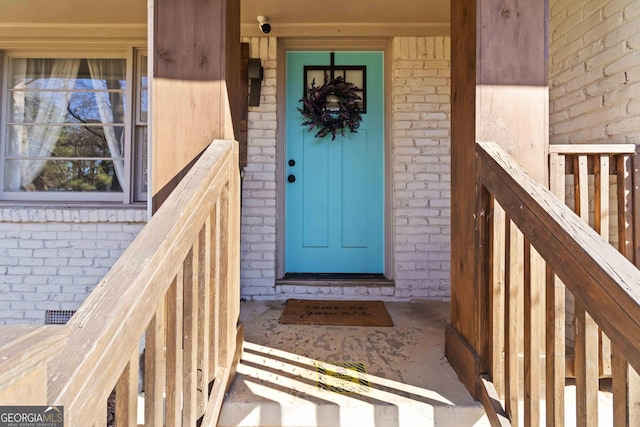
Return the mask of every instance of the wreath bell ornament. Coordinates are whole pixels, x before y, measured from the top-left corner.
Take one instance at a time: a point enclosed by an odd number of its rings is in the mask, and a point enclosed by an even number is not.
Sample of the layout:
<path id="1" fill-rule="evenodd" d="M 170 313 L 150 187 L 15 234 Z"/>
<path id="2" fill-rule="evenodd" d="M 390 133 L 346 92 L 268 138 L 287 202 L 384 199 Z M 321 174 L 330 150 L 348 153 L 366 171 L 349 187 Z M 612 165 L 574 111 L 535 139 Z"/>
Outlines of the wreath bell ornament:
<path id="1" fill-rule="evenodd" d="M 319 87 L 315 87 L 315 78 L 300 101 L 304 108 L 298 108 L 304 118 L 302 125 L 307 126 L 309 131 L 318 129 L 315 135 L 317 139 L 331 134 L 334 141 L 337 133 L 344 136 L 347 128 L 351 132 L 356 133 L 362 119 L 360 112 L 359 102 L 361 98 L 357 93 L 358 88 L 352 83 L 347 82 L 340 76 L 329 80 Z"/>

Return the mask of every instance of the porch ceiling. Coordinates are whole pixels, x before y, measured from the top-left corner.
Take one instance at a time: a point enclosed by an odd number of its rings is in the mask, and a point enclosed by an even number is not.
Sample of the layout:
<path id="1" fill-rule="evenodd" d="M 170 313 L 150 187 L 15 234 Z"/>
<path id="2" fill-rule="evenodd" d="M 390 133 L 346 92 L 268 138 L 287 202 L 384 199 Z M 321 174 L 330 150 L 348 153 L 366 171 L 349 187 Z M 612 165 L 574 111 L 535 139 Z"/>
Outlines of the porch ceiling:
<path id="1" fill-rule="evenodd" d="M 272 36 L 305 35 L 391 35 L 406 34 L 443 35 L 449 33 L 450 11 L 450 0 L 395 0 L 391 2 L 387 0 L 324 0 L 320 2 L 305 0 L 241 0 L 241 12 L 242 34 L 247 35 L 261 35 L 256 17 L 260 15 L 267 17 L 272 26 Z"/>
<path id="2" fill-rule="evenodd" d="M 247 36 L 262 35 L 258 27 L 257 16 L 262 15 L 267 17 L 272 25 L 271 36 L 376 35 L 443 35 L 449 33 L 450 9 L 450 0 L 365 0 L 325 0 L 321 2 L 306 0 L 241 0 L 241 14 L 242 34 Z M 57 24 L 72 23 L 95 24 L 145 24 L 147 17 L 147 0 L 115 0 L 92 2 L 89 8 L 85 0 L 0 0 L 0 23 L 25 24 Z"/>

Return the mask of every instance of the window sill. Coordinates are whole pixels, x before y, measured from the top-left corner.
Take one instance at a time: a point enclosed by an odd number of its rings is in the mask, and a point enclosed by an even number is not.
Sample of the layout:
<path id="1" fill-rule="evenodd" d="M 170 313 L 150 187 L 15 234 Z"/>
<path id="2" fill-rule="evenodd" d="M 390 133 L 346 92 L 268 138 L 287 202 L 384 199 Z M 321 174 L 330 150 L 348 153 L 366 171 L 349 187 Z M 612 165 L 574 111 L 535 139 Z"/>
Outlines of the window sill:
<path id="1" fill-rule="evenodd" d="M 104 222 L 115 223 L 143 223 L 148 221 L 147 208 L 146 204 L 121 205 L 117 204 L 68 204 L 19 203 L 13 202 L 0 202 L 0 222 L 31 223 L 59 222 L 70 223 L 100 223 Z"/>

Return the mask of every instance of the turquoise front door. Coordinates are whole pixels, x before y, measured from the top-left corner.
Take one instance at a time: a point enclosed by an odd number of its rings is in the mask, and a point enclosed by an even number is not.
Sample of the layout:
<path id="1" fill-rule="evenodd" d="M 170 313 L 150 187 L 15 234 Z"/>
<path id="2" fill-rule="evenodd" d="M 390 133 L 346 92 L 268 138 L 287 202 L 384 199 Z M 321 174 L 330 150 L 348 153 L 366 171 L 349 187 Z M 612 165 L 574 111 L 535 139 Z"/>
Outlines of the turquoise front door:
<path id="1" fill-rule="evenodd" d="M 285 268 L 287 273 L 383 273 L 384 257 L 384 164 L 383 52 L 334 52 L 333 61 L 331 52 L 287 52 L 286 103 L 286 213 Z M 362 120 L 356 133 L 346 132 L 344 136 L 315 138 L 316 130 L 309 131 L 301 123 L 305 120 L 299 110 L 305 85 L 310 86 L 314 79 L 316 87 L 323 84 L 323 76 L 331 74 L 346 76 L 345 80 L 362 89 L 363 107 Z"/>

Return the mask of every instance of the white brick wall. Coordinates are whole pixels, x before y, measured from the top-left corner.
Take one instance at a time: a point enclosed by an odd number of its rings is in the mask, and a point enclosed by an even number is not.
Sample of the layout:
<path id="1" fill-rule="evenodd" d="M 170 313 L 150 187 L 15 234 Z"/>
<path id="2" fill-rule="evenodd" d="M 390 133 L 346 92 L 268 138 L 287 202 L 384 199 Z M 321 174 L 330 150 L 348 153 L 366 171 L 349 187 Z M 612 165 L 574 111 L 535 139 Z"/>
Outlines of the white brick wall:
<path id="1" fill-rule="evenodd" d="M 276 270 L 276 136 L 277 129 L 276 88 L 277 43 L 274 37 L 254 37 L 241 40 L 250 44 L 250 58 L 260 58 L 264 69 L 264 78 L 262 82 L 260 102 L 259 107 L 249 107 L 248 128 L 248 164 L 244 172 L 242 201 L 241 250 L 241 272 L 242 296 L 248 298 L 273 295 Z"/>
<path id="2" fill-rule="evenodd" d="M 612 0 L 604 2 L 588 2 L 572 0 L 551 0 L 550 8 L 550 143 L 640 143 L 640 31 L 640 2 L 631 0 Z"/>
<path id="3" fill-rule="evenodd" d="M 241 272 L 242 296 L 249 299 L 278 298 L 312 295 L 342 297 L 405 299 L 416 297 L 445 298 L 449 296 L 450 266 L 450 39 L 445 37 L 404 37 L 394 39 L 392 55 L 392 107 L 393 115 L 391 124 L 393 173 L 393 229 L 395 236 L 395 274 L 396 288 L 363 287 L 351 288 L 338 287 L 274 286 L 276 265 L 276 187 L 275 183 L 276 159 L 276 59 L 277 47 L 275 38 L 260 37 L 242 39 L 250 44 L 250 57 L 261 57 L 265 70 L 260 107 L 250 107 L 249 123 L 248 165 L 244 174 L 243 197 Z"/>
<path id="4" fill-rule="evenodd" d="M 392 78 L 393 106 L 392 134 L 393 138 L 393 219 L 395 235 L 395 266 L 396 298 L 420 297 L 445 298 L 450 296 L 450 71 L 450 39 L 446 37 L 400 37 L 393 40 Z"/>
<path id="5" fill-rule="evenodd" d="M 23 208 L 0 208 L 0 308 L 0 324 L 23 323 L 44 324 L 45 310 L 76 310 L 146 223 L 146 210 L 132 209 L 77 209 Z"/>

